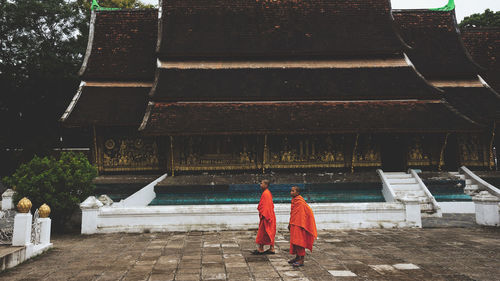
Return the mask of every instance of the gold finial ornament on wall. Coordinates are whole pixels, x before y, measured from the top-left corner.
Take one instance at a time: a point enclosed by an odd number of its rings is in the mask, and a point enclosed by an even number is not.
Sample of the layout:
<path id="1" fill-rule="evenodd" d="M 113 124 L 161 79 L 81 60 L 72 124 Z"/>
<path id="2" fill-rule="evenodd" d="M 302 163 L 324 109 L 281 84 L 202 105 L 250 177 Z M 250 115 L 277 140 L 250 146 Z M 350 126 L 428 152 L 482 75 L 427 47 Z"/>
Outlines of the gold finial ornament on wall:
<path id="1" fill-rule="evenodd" d="M 45 218 L 49 217 L 51 211 L 50 207 L 46 204 L 44 204 L 46 203 L 42 204 L 38 210 L 39 210 L 39 217 L 41 218 Z"/>
<path id="2" fill-rule="evenodd" d="M 18 211 L 21 213 L 28 213 L 30 210 L 32 206 L 32 204 L 30 200 L 28 198 L 24 197 L 18 202 L 17 207 Z"/>

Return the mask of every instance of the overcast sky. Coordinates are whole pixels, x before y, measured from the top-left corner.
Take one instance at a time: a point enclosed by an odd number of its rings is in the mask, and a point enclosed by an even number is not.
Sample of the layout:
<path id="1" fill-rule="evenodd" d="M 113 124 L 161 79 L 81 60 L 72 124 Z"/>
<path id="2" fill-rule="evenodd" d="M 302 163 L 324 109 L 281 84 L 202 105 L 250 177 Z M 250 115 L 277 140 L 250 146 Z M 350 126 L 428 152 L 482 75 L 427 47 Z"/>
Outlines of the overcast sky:
<path id="1" fill-rule="evenodd" d="M 481 13 L 488 8 L 493 11 L 500 11 L 500 0 L 455 0 L 456 6 L 457 21 L 459 22 L 466 16 L 476 13 Z M 391 0 L 393 9 L 413 9 L 432 8 L 441 7 L 447 4 L 449 0 Z M 146 3 L 158 5 L 158 0 L 141 0 L 141 2 Z"/>
<path id="2" fill-rule="evenodd" d="M 488 8 L 493 11 L 500 11 L 500 0 L 455 0 L 457 20 L 459 22 L 466 16 L 476 13 L 481 13 Z M 393 9 L 412 9 L 433 8 L 445 6 L 448 2 L 448 0 L 391 0 Z"/>

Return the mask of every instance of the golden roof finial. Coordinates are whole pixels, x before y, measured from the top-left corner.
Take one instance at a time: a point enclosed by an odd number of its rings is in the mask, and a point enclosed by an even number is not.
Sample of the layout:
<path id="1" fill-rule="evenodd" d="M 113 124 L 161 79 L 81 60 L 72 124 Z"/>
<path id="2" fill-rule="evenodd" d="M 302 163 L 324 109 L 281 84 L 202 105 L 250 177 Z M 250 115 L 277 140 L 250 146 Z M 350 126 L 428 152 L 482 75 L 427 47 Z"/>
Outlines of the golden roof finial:
<path id="1" fill-rule="evenodd" d="M 32 206 L 32 205 L 31 201 L 28 198 L 24 197 L 18 202 L 17 207 L 18 212 L 23 213 L 29 213 Z"/>
<path id="2" fill-rule="evenodd" d="M 49 217 L 51 211 L 50 207 L 46 204 L 45 203 L 41 205 L 38 210 L 39 212 L 39 217 L 41 218 L 45 218 Z"/>

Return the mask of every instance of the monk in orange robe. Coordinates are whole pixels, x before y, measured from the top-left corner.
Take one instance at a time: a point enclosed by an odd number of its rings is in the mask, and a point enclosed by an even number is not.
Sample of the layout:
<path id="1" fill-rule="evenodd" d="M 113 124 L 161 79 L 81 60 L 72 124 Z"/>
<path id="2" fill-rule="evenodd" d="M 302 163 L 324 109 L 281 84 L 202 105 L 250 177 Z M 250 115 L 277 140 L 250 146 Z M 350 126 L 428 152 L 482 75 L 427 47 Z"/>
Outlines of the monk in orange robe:
<path id="1" fill-rule="evenodd" d="M 253 252 L 253 254 L 274 254 L 275 252 L 274 245 L 275 241 L 276 227 L 276 219 L 272 195 L 269 189 L 270 180 L 262 180 L 260 186 L 263 191 L 261 197 L 258 207 L 260 221 L 256 239 L 256 243 L 258 244 L 258 249 Z M 264 251 L 264 245 L 270 245 L 270 248 L 266 251 Z"/>
<path id="2" fill-rule="evenodd" d="M 300 188 L 296 186 L 293 186 L 290 193 L 292 197 L 290 219 L 288 227 L 290 234 L 290 254 L 294 254 L 297 256 L 288 262 L 295 267 L 304 266 L 305 250 L 306 248 L 312 251 L 314 241 L 317 237 L 317 231 L 313 211 L 300 194 Z"/>

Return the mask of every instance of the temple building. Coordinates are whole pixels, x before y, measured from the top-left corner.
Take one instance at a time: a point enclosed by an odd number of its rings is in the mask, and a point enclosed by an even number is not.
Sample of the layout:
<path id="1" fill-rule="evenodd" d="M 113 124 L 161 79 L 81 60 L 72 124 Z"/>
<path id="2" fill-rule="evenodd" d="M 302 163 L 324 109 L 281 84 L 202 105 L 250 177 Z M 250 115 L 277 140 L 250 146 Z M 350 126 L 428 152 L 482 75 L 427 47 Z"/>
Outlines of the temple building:
<path id="1" fill-rule="evenodd" d="M 354 171 L 379 168 L 401 172 L 411 167 L 427 170 L 455 170 L 462 165 L 488 170 L 495 167 L 494 147 L 499 145 L 500 95 L 499 29 L 458 30 L 454 11 L 392 10 L 390 0 L 282 1 L 256 0 L 162 0 L 159 9 L 137 10 L 93 10 L 88 45 L 80 73 L 82 80 L 80 87 L 61 119 L 66 127 L 89 127 L 93 133 L 92 156 L 101 173 L 167 172 L 171 175 L 191 173 L 296 171 L 325 170 Z"/>
<path id="2" fill-rule="evenodd" d="M 454 11 L 408 10 L 393 11 L 395 20 L 403 38 L 411 47 L 407 52 L 410 59 L 420 73 L 434 86 L 443 91 L 443 96 L 452 106 L 475 122 L 490 128 L 491 132 L 477 135 L 456 135 L 454 142 L 458 142 L 460 152 L 458 161 L 461 165 L 474 166 L 482 166 L 476 162 L 481 161 L 487 166 L 493 145 L 496 123 L 500 118 L 499 95 L 480 75 L 482 67 L 473 61 L 463 43 L 459 32 L 457 32 L 455 15 Z M 470 149 L 471 145 L 477 147 L 474 154 Z"/>

